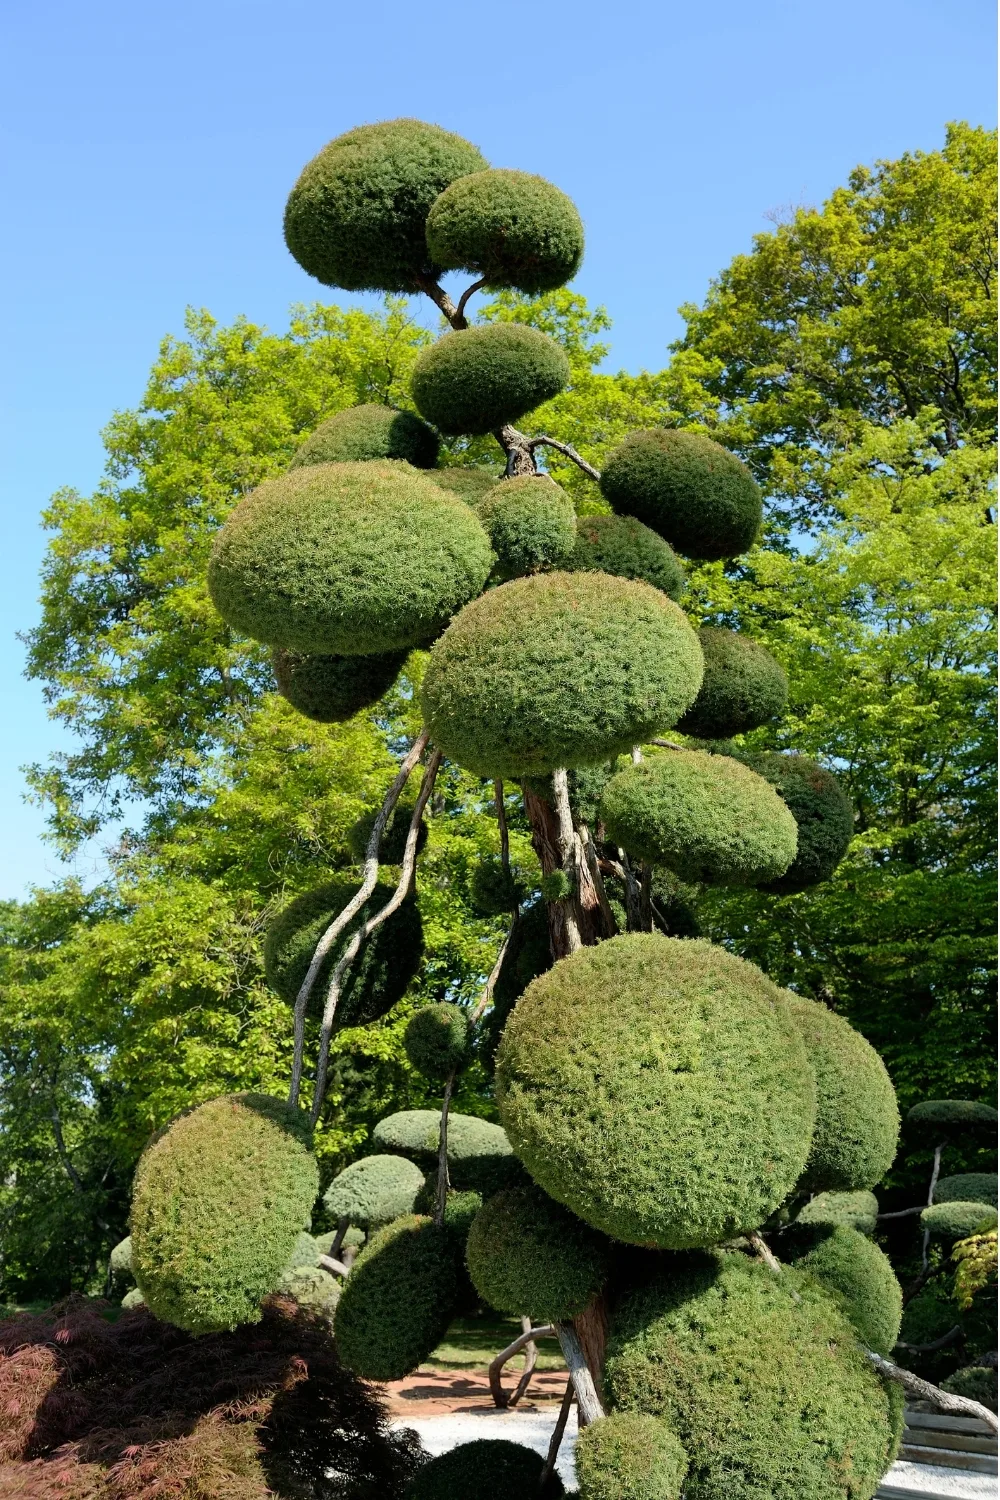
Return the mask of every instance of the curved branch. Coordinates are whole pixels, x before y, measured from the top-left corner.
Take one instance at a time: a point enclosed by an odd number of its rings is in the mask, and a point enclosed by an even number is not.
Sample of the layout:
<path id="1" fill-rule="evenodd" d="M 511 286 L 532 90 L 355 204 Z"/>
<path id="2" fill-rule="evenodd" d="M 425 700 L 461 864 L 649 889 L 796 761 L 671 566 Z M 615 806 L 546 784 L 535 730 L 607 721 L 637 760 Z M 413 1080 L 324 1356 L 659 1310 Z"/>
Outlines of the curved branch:
<path id="1" fill-rule="evenodd" d="M 320 1255 L 318 1262 L 319 1266 L 333 1274 L 335 1274 L 345 1278 L 349 1275 L 350 1267 L 341 1261 L 333 1257 L 325 1255 Z"/>
<path id="2" fill-rule="evenodd" d="M 491 1001 L 496 983 L 499 977 L 517 922 L 520 918 L 515 918 L 501 947 L 492 969 L 477 1003 L 470 1015 L 469 1020 L 470 1027 L 474 1027 L 481 1018 Z"/>
<path id="3" fill-rule="evenodd" d="M 464 316 L 465 310 L 469 300 L 474 293 L 482 289 L 487 283 L 488 278 L 482 277 L 467 288 L 462 294 L 456 309 L 456 318 L 461 320 L 461 323 L 454 321 L 453 326 L 457 328 L 467 326 Z"/>
<path id="4" fill-rule="evenodd" d="M 957 1415 L 976 1418 L 984 1423 L 994 1432 L 1000 1432 L 1000 1423 L 996 1414 L 980 1403 L 968 1398 L 946 1392 L 870 1350 L 865 1350 L 866 1356 L 878 1373 L 902 1385 L 908 1393 L 937 1406 L 941 1410 Z"/>
<path id="5" fill-rule="evenodd" d="M 443 1226 L 448 1192 L 450 1186 L 448 1164 L 448 1125 L 450 1105 L 456 1074 L 454 1069 L 446 1080 L 443 1097 L 439 1131 L 437 1178 L 433 1222 L 438 1227 Z"/>
<path id="6" fill-rule="evenodd" d="M 575 1392 L 571 1378 L 567 1384 L 543 1468 L 539 1480 L 539 1493 L 544 1492 L 544 1488 L 554 1469 L 567 1423 L 570 1409 Z"/>
<path id="7" fill-rule="evenodd" d="M 529 440 L 529 445 L 532 451 L 535 447 L 544 445 L 553 448 L 568 458 L 593 480 L 598 483 L 600 479 L 600 472 L 581 456 L 573 447 L 545 435 L 540 435 Z"/>
<path id="8" fill-rule="evenodd" d="M 552 773 L 553 797 L 557 819 L 559 850 L 564 871 L 571 881 L 572 888 L 570 896 L 565 899 L 565 923 L 568 953 L 573 953 L 582 946 L 582 938 L 572 902 L 572 895 L 578 887 L 579 881 L 576 865 L 576 839 L 569 796 L 567 770 L 561 766 Z"/>
<path id="9" fill-rule="evenodd" d="M 488 1374 L 490 1388 L 496 1407 L 503 1409 L 511 1405 L 511 1397 L 503 1388 L 500 1377 L 504 1365 L 527 1345 L 543 1337 L 548 1337 L 558 1332 L 553 1324 L 525 1329 L 512 1343 L 499 1353 L 489 1365 Z"/>
<path id="10" fill-rule="evenodd" d="M 924 1210 L 924 1205 L 920 1205 L 906 1209 L 879 1214 L 877 1217 L 879 1221 L 897 1219 L 922 1214 Z"/>
<path id="11" fill-rule="evenodd" d="M 896 1342 L 895 1348 L 917 1353 L 926 1353 L 935 1352 L 947 1347 L 961 1339 L 963 1335 L 963 1331 L 960 1325 L 956 1325 L 945 1334 L 933 1342 L 922 1344 L 914 1344 L 900 1340 Z"/>
<path id="12" fill-rule="evenodd" d="M 456 307 L 450 295 L 429 275 L 420 275 L 415 278 L 416 285 L 434 302 L 453 329 L 465 329 L 468 325 L 460 309 Z"/>

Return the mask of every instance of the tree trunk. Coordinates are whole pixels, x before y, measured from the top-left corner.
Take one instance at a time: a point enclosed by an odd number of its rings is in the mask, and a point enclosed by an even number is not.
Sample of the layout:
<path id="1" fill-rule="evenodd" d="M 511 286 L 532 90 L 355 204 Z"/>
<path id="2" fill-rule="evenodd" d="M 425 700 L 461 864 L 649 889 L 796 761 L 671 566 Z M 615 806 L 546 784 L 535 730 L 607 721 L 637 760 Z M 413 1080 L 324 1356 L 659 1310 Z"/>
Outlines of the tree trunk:
<path id="1" fill-rule="evenodd" d="M 571 934 L 573 919 L 583 946 L 590 946 L 614 932 L 607 931 L 598 891 L 578 834 L 574 834 L 574 848 L 567 862 L 571 867 L 567 868 L 561 851 L 559 821 L 555 808 L 523 784 L 522 793 L 526 813 L 532 832 L 532 843 L 545 876 L 562 869 L 571 883 L 571 890 L 566 899 L 548 903 L 550 945 L 555 959 L 567 956 L 575 947 Z"/>

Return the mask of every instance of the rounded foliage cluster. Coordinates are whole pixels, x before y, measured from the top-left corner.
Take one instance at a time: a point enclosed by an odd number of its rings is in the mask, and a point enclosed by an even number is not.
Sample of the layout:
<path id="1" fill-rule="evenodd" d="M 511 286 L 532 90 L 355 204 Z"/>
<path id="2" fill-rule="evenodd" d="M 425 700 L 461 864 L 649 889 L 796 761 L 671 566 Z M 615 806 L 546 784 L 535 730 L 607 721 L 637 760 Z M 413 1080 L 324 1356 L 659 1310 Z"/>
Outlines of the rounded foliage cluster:
<path id="1" fill-rule="evenodd" d="M 688 1466 L 687 1454 L 667 1424 L 661 1418 L 630 1411 L 613 1411 L 606 1418 L 581 1429 L 575 1452 L 581 1500 L 679 1500 Z"/>
<path id="2" fill-rule="evenodd" d="M 993 1206 L 977 1201 L 950 1200 L 946 1202 L 936 1203 L 924 1209 L 920 1216 L 921 1226 L 930 1233 L 932 1238 L 950 1242 L 955 1242 L 979 1233 L 984 1233 L 997 1228 L 998 1218 L 997 1209 Z"/>
<path id="3" fill-rule="evenodd" d="M 340 1282 L 324 1268 L 317 1266 L 300 1266 L 284 1272 L 276 1289 L 278 1293 L 290 1297 L 300 1308 L 325 1321 L 332 1326 L 340 1296 Z"/>
<path id="4" fill-rule="evenodd" d="M 278 647 L 271 655 L 279 692 L 297 711 L 313 721 L 321 723 L 343 722 L 378 702 L 393 685 L 407 656 L 406 651 L 359 656 L 343 656 L 303 653 Z"/>
<path id="5" fill-rule="evenodd" d="M 457 178 L 480 171 L 488 165 L 477 148 L 461 138 L 434 125 L 408 118 L 357 127 L 334 139 L 304 168 L 290 195 L 285 211 L 284 228 L 287 247 L 304 270 L 324 284 L 352 290 L 419 291 L 422 279 L 438 270 L 429 259 L 425 233 L 428 210 L 443 190 Z"/>
<path id="6" fill-rule="evenodd" d="M 853 834 L 854 817 L 851 803 L 834 775 L 805 755 L 766 752 L 757 754 L 740 754 L 738 758 L 774 786 L 794 817 L 798 828 L 797 856 L 785 873 L 765 888 L 783 895 L 800 891 L 829 878 L 846 853 Z"/>
<path id="7" fill-rule="evenodd" d="M 307 1117 L 277 1099 L 255 1094 L 235 1094 L 212 1100 L 177 1118 L 146 1150 L 135 1173 L 130 1223 L 134 1274 L 145 1301 L 155 1315 L 195 1334 L 233 1328 L 259 1319 L 261 1300 L 274 1289 L 291 1256 L 299 1231 L 309 1221 L 318 1189 L 318 1167 L 310 1149 Z"/>
<path id="8" fill-rule="evenodd" d="M 570 381 L 570 365 L 564 350 L 549 336 L 527 325 L 499 322 L 447 333 L 420 355 L 411 378 L 411 393 L 419 412 L 445 434 L 484 435 L 516 421 L 563 390 Z"/>
<path id="9" fill-rule="evenodd" d="M 553 1472 L 543 1489 L 539 1489 L 544 1461 L 534 1450 L 521 1444 L 501 1439 L 479 1439 L 457 1446 L 423 1464 L 405 1491 L 404 1500 L 483 1500 L 487 1496 L 492 1500 L 555 1500 L 565 1492 L 558 1473 Z"/>
<path id="10" fill-rule="evenodd" d="M 474 866 L 470 882 L 470 900 L 476 911 L 485 917 L 509 914 L 514 906 L 523 902 L 528 895 L 529 887 L 518 871 L 512 867 L 509 871 L 499 856 L 490 856 L 482 859 Z"/>
<path id="11" fill-rule="evenodd" d="M 671 1249 L 713 1244 L 761 1224 L 786 1196 L 802 1171 L 811 1143 L 816 1091 L 803 1043 L 774 985 L 754 966 L 705 941 L 633 933 L 578 951 L 532 982 L 510 1016 L 497 1054 L 496 1089 L 500 1115 L 512 1144 L 532 1177 L 545 1191 L 591 1225 L 625 1242 Z"/>
<path id="12" fill-rule="evenodd" d="M 451 1320 L 457 1284 L 454 1244 L 446 1230 L 424 1217 L 407 1214 L 377 1231 L 355 1261 L 349 1278 L 345 1281 L 336 1314 L 337 1349 L 346 1366 L 365 1379 L 384 1381 L 400 1379 L 413 1371 L 433 1350 L 441 1340 Z"/>
<path id="13" fill-rule="evenodd" d="M 433 261 L 448 269 L 464 269 L 484 279 L 490 287 L 513 287 L 532 295 L 558 288 L 573 278 L 582 260 L 584 241 L 582 222 L 572 201 L 548 180 L 517 170 L 489 169 L 457 179 L 437 198 L 427 218 L 427 244 Z"/>
<path id="14" fill-rule="evenodd" d="M 328 1212 L 335 1221 L 345 1218 L 354 1226 L 367 1230 L 377 1229 L 414 1210 L 417 1196 L 424 1184 L 424 1175 L 414 1163 L 399 1155 L 373 1155 L 353 1162 L 332 1180 L 323 1196 L 323 1202 Z"/>
<path id="15" fill-rule="evenodd" d="M 796 1221 L 798 1225 L 835 1227 L 841 1225 L 853 1228 L 866 1235 L 874 1234 L 879 1211 L 878 1202 L 874 1194 L 866 1190 L 839 1192 L 830 1191 L 817 1194 L 799 1212 Z"/>
<path id="16" fill-rule="evenodd" d="M 578 518 L 575 548 L 567 567 L 573 571 L 600 571 L 616 576 L 644 581 L 661 590 L 677 602 L 687 586 L 684 570 L 669 544 L 655 532 L 632 516 L 595 515 Z"/>
<path id="17" fill-rule="evenodd" d="M 815 1242 L 796 1263 L 807 1270 L 841 1297 L 848 1315 L 864 1345 L 885 1356 L 889 1356 L 899 1337 L 902 1314 L 902 1290 L 887 1256 L 871 1239 L 854 1228 L 840 1225 L 816 1230 Z"/>
<path id="18" fill-rule="evenodd" d="M 491 1198 L 482 1208 L 471 1226 L 466 1251 L 468 1268 L 478 1293 L 489 1306 L 512 1314 L 529 1316 L 535 1324 L 568 1320 L 583 1310 L 605 1282 L 609 1254 L 604 1240 L 539 1189 L 533 1186 L 509 1189 Z"/>
<path id="19" fill-rule="evenodd" d="M 119 1277 L 132 1277 L 132 1245 L 130 1234 L 114 1246 L 110 1254 L 109 1264 L 112 1275 Z"/>
<path id="20" fill-rule="evenodd" d="M 299 446 L 288 468 L 333 462 L 368 461 L 382 459 L 403 460 L 418 468 L 433 469 L 437 462 L 441 442 L 432 428 L 413 413 L 377 404 L 363 404 L 342 410 L 324 422 Z"/>
<path id="21" fill-rule="evenodd" d="M 998 1122 L 998 1112 L 991 1106 L 977 1101 L 943 1099 L 925 1101 L 911 1107 L 907 1114 L 907 1122 L 918 1127 L 923 1133 L 935 1139 L 946 1138 L 966 1132 L 995 1132 Z"/>
<path id="22" fill-rule="evenodd" d="M 431 476 L 437 485 L 448 492 L 457 496 L 473 509 L 477 509 L 480 504 L 495 487 L 500 480 L 501 476 L 478 468 L 454 466 L 435 470 Z"/>
<path id="23" fill-rule="evenodd" d="M 735 885 L 753 885 L 775 879 L 791 864 L 796 852 L 796 821 L 769 782 L 730 758 L 697 751 L 670 751 L 624 769 L 607 783 L 601 801 L 601 815 L 609 838 L 640 858 L 671 869 L 684 880 Z"/>
<path id="24" fill-rule="evenodd" d="M 486 497 L 477 509 L 478 516 L 487 533 L 498 560 L 497 576 L 510 578 L 563 566 L 572 554 L 576 539 L 576 521 L 572 499 L 557 485 L 544 475 L 524 475 L 502 481 Z"/>
<path id="25" fill-rule="evenodd" d="M 881 1181 L 893 1163 L 898 1141 L 900 1118 L 894 1089 L 881 1057 L 859 1032 L 824 1005 L 786 990 L 783 994 L 793 1019 L 800 1031 L 817 1081 L 817 1115 L 812 1147 L 799 1190 L 811 1192 L 867 1189 Z"/>
<path id="26" fill-rule="evenodd" d="M 335 1015 L 336 1028 L 365 1024 L 386 1014 L 405 992 L 419 966 L 423 945 L 422 923 L 415 900 L 411 897 L 368 938 L 345 980 Z M 300 988 L 305 979 L 317 945 L 324 932 L 360 888 L 353 876 L 341 876 L 295 898 L 278 912 L 268 925 L 263 946 L 265 973 L 268 983 L 287 1004 L 294 1005 Z M 385 905 L 394 890 L 381 882 L 332 947 L 320 967 L 310 993 L 309 1013 L 322 1014 L 331 973 L 348 942 L 359 927 Z"/>
<path id="27" fill-rule="evenodd" d="M 735 556 L 746 551 L 755 540 L 762 518 L 762 503 L 759 489 L 741 460 L 714 441 L 697 433 L 659 428 L 632 433 L 607 459 L 601 475 L 601 490 L 615 511 L 635 516 L 666 539 L 681 555 L 706 561 Z"/>
<path id="28" fill-rule="evenodd" d="M 980 1202 L 996 1207 L 998 1203 L 998 1174 L 977 1172 L 950 1175 L 940 1178 L 936 1184 L 934 1196 L 936 1203 L 955 1201 Z"/>
<path id="29" fill-rule="evenodd" d="M 482 776 L 515 778 L 604 761 L 672 725 L 697 694 L 703 665 L 696 635 L 677 605 L 649 585 L 602 574 L 560 572 L 515 580 L 490 591 L 465 608 L 435 644 L 421 690 L 425 719 L 436 744 L 463 767 Z"/>
<path id="30" fill-rule="evenodd" d="M 784 713 L 788 696 L 788 681 L 783 668 L 763 646 L 738 632 L 706 626 L 698 632 L 705 662 L 704 678 L 696 701 L 676 726 L 682 733 L 704 739 L 724 739 L 764 725 Z"/>
<path id="31" fill-rule="evenodd" d="M 451 1183 L 456 1189 L 478 1191 L 485 1197 L 519 1180 L 523 1173 L 505 1132 L 500 1126 L 473 1116 L 450 1112 L 448 1126 L 448 1164 Z M 427 1170 L 433 1170 L 437 1164 L 440 1130 L 440 1110 L 409 1110 L 389 1115 L 378 1122 L 372 1133 L 374 1142 L 384 1151 L 397 1152 L 411 1157 Z"/>
<path id="32" fill-rule="evenodd" d="M 408 1060 L 417 1071 L 430 1080 L 442 1083 L 463 1067 L 468 1059 L 469 1037 L 469 1023 L 465 1008 L 452 1003 L 442 1002 L 420 1008 L 408 1021 L 404 1035 L 404 1046 Z"/>
<path id="33" fill-rule="evenodd" d="M 941 1382 L 942 1389 L 978 1402 L 994 1413 L 998 1411 L 998 1373 L 996 1367 L 979 1366 L 973 1365 L 962 1368 Z"/>
<path id="34" fill-rule="evenodd" d="M 777 1277 L 762 1264 L 739 1254 L 718 1254 L 687 1257 L 626 1297 L 612 1318 L 604 1383 L 613 1409 L 662 1417 L 681 1443 L 691 1462 L 683 1490 L 687 1500 L 844 1500 L 873 1494 L 888 1464 L 893 1441 L 888 1398 L 877 1375 L 868 1364 L 844 1312 L 816 1281 L 788 1267 Z"/>
<path id="35" fill-rule="evenodd" d="M 210 593 L 220 614 L 235 629 L 265 643 L 307 653 L 363 655 L 401 650 L 433 638 L 456 610 L 481 591 L 494 561 L 486 534 L 469 508 L 443 491 L 428 476 L 399 461 L 307 465 L 265 482 L 236 506 L 215 538 L 208 573 Z"/>

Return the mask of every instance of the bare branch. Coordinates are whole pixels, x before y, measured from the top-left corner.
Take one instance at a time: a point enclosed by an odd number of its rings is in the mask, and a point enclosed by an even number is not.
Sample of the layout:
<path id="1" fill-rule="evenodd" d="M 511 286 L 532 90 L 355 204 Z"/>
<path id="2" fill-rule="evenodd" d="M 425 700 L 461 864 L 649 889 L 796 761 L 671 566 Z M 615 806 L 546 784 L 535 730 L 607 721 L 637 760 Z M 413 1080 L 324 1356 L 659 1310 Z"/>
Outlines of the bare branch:
<path id="1" fill-rule="evenodd" d="M 502 869 L 509 877 L 510 867 L 509 832 L 506 816 L 504 800 L 504 789 L 502 780 L 494 780 L 494 805 L 497 818 L 500 838 L 500 849 Z"/>
<path id="2" fill-rule="evenodd" d="M 568 789 L 568 774 L 565 768 L 558 768 L 552 774 L 553 795 L 558 824 L 558 839 L 563 868 L 575 889 L 578 883 L 576 876 L 576 840 Z M 572 892 L 566 900 L 566 931 L 568 952 L 572 953 L 582 946 L 580 931 L 572 905 Z"/>
<path id="3" fill-rule="evenodd" d="M 508 1346 L 498 1354 L 490 1364 L 488 1370 L 489 1385 L 496 1406 L 502 1409 L 510 1405 L 512 1397 L 504 1390 L 500 1378 L 501 1372 L 505 1364 L 529 1344 L 541 1338 L 553 1336 L 558 1330 L 552 1325 L 543 1325 L 536 1327 L 528 1327 Z"/>
<path id="4" fill-rule="evenodd" d="M 767 1265 L 770 1270 L 776 1274 L 782 1274 L 782 1265 L 761 1235 L 755 1231 L 747 1235 L 747 1239 L 760 1259 Z"/>
<path id="5" fill-rule="evenodd" d="M 567 1383 L 556 1424 L 553 1432 L 543 1469 L 539 1478 L 539 1493 L 543 1491 L 555 1467 L 561 1443 L 567 1423 L 570 1409 L 575 1394 L 572 1378 Z"/>
<path id="6" fill-rule="evenodd" d="M 930 1353 L 943 1349 L 960 1340 L 963 1336 L 963 1331 L 960 1325 L 955 1325 L 952 1329 L 933 1342 L 922 1344 L 913 1344 L 898 1339 L 895 1349 L 903 1349 L 911 1353 Z"/>
<path id="7" fill-rule="evenodd" d="M 503 425 L 494 435 L 506 455 L 505 478 L 523 474 L 532 475 L 538 472 L 530 439 L 509 423 Z"/>
<path id="8" fill-rule="evenodd" d="M 518 918 L 513 921 L 477 1003 L 469 1018 L 470 1027 L 474 1027 L 479 1021 L 492 1000 L 494 989 L 500 973 L 511 941 L 513 936 Z"/>
<path id="9" fill-rule="evenodd" d="M 626 907 L 629 930 L 634 931 L 642 931 L 640 892 L 639 886 L 625 850 L 618 846 L 619 861 L 624 877 L 625 887 Z"/>
<path id="10" fill-rule="evenodd" d="M 596 483 L 600 480 L 600 472 L 587 461 L 571 446 L 541 434 L 529 440 L 531 449 L 543 445 L 557 450 L 573 462 Z"/>
<path id="11" fill-rule="evenodd" d="M 891 1361 L 869 1350 L 865 1350 L 866 1356 L 878 1373 L 902 1385 L 908 1393 L 937 1406 L 941 1410 L 957 1415 L 976 1418 L 984 1423 L 994 1432 L 1000 1431 L 1000 1423 L 996 1414 L 980 1403 L 968 1398 L 946 1392 L 908 1371 L 902 1369 Z"/>
<path id="12" fill-rule="evenodd" d="M 685 747 L 670 740 L 663 738 L 654 738 L 647 743 L 657 747 L 675 750 L 684 750 Z"/>
<path id="13" fill-rule="evenodd" d="M 455 1071 L 451 1072 L 445 1083 L 439 1131 L 437 1179 L 434 1215 L 434 1224 L 439 1227 L 443 1225 L 449 1187 L 448 1154 L 448 1123 L 450 1104 L 455 1078 Z"/>
<path id="14" fill-rule="evenodd" d="M 346 1278 L 349 1274 L 350 1268 L 343 1262 L 333 1257 L 326 1255 L 320 1255 L 318 1265 L 332 1273 Z"/>
<path id="15" fill-rule="evenodd" d="M 455 305 L 451 297 L 432 277 L 420 275 L 414 278 L 418 288 L 426 294 L 435 304 L 454 329 L 463 329 L 468 326 L 464 316 Z"/>
<path id="16" fill-rule="evenodd" d="M 586 1426 L 604 1417 L 605 1413 L 595 1385 L 593 1376 L 585 1357 L 577 1332 L 571 1323 L 563 1322 L 554 1325 L 577 1399 L 580 1426 Z"/>
<path id="17" fill-rule="evenodd" d="M 57 1105 L 53 1102 L 51 1109 L 51 1118 L 56 1149 L 61 1163 L 76 1193 L 84 1193 L 83 1183 L 67 1149 L 62 1129 L 60 1114 Z"/>
<path id="18" fill-rule="evenodd" d="M 488 278 L 483 277 L 470 285 L 462 294 L 455 310 L 455 319 L 452 326 L 456 328 L 467 326 L 464 315 L 466 307 L 471 296 L 485 286 Z"/>
<path id="19" fill-rule="evenodd" d="M 922 1214 L 924 1210 L 924 1205 L 920 1205 L 906 1209 L 877 1215 L 878 1221 L 898 1219 Z"/>

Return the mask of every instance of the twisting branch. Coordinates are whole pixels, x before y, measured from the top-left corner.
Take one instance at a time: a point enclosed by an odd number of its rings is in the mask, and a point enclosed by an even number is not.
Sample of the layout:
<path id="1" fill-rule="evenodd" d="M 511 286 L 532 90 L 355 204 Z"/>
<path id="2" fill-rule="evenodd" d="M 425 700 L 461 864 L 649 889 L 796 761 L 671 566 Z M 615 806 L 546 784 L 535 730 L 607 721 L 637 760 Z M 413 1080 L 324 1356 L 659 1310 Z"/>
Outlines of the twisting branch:
<path id="1" fill-rule="evenodd" d="M 516 919 L 512 924 L 502 945 L 475 1007 L 470 1014 L 469 1020 L 470 1028 L 475 1027 L 482 1017 L 492 1000 L 494 990 L 513 936 L 516 924 Z"/>
<path id="2" fill-rule="evenodd" d="M 597 894 L 598 900 L 608 936 L 616 936 L 618 931 L 617 922 L 608 899 L 601 871 L 601 864 L 591 831 L 586 823 L 580 821 L 578 828 L 585 859 Z"/>
<path id="3" fill-rule="evenodd" d="M 496 1406 L 502 1409 L 511 1405 L 511 1396 L 504 1390 L 500 1377 L 504 1365 L 528 1345 L 544 1337 L 550 1337 L 558 1331 L 552 1324 L 526 1328 L 512 1343 L 499 1353 L 489 1365 L 488 1376 L 491 1393 Z"/>
<path id="4" fill-rule="evenodd" d="M 417 286 L 434 302 L 453 329 L 465 329 L 468 325 L 461 309 L 456 307 L 450 295 L 430 276 L 420 274 L 414 278 Z"/>
<path id="5" fill-rule="evenodd" d="M 530 446 L 533 451 L 536 447 L 544 445 L 557 450 L 573 462 L 596 483 L 600 480 L 600 472 L 587 461 L 571 446 L 545 435 L 541 435 L 530 439 Z"/>
<path id="6" fill-rule="evenodd" d="M 554 1430 L 552 1436 L 544 1465 L 539 1478 L 538 1492 L 542 1494 L 555 1466 L 567 1423 L 570 1409 L 574 1395 L 573 1379 L 569 1379 L 567 1384 Z"/>
<path id="7" fill-rule="evenodd" d="M 558 839 L 563 868 L 575 889 L 578 884 L 576 865 L 576 835 L 574 829 L 568 789 L 568 774 L 566 768 L 558 768 L 552 774 L 553 794 L 558 826 Z M 572 904 L 572 892 L 565 902 L 566 910 L 566 932 L 568 953 L 572 953 L 582 946 L 580 930 Z"/>
<path id="8" fill-rule="evenodd" d="M 473 283 L 462 293 L 455 312 L 455 319 L 452 326 L 456 328 L 468 326 L 464 317 L 465 309 L 471 296 L 485 286 L 488 278 L 484 277 Z"/>
<path id="9" fill-rule="evenodd" d="M 439 1229 L 443 1224 L 448 1192 L 450 1186 L 448 1164 L 448 1123 L 451 1098 L 456 1075 L 454 1069 L 446 1080 L 443 1097 L 439 1133 L 437 1180 L 433 1221 Z"/>
<path id="10" fill-rule="evenodd" d="M 902 1385 L 908 1393 L 937 1406 L 941 1410 L 957 1415 L 976 1418 L 984 1423 L 995 1433 L 1000 1431 L 1000 1423 L 996 1414 L 980 1403 L 968 1398 L 946 1392 L 870 1350 L 865 1350 L 866 1356 L 878 1373 Z"/>
<path id="11" fill-rule="evenodd" d="M 894 1348 L 905 1350 L 909 1353 L 927 1353 L 939 1351 L 961 1340 L 963 1336 L 963 1331 L 960 1325 L 954 1325 L 950 1330 L 939 1338 L 929 1343 L 921 1344 L 909 1343 L 898 1339 Z"/>

